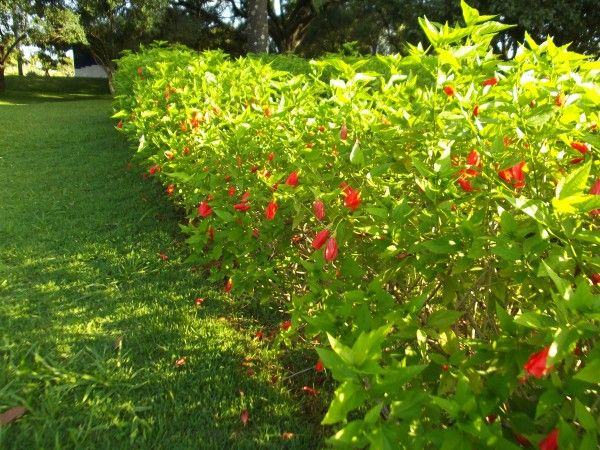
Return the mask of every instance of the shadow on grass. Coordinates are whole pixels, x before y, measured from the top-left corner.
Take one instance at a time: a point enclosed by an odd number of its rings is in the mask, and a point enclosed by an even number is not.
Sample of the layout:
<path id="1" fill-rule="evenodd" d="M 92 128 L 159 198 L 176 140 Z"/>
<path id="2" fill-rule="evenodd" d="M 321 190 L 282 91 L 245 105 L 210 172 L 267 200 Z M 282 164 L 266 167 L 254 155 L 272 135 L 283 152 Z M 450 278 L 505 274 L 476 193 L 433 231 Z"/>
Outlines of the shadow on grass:
<path id="1" fill-rule="evenodd" d="M 200 275 L 182 263 L 187 251 L 177 228 L 178 213 L 170 207 L 159 188 L 124 170 L 130 153 L 111 127 L 108 102 L 86 102 L 33 104 L 26 108 L 0 108 L 0 121 L 13 119 L 15 125 L 0 137 L 0 197 L 3 201 L 0 216 L 0 411 L 16 404 L 25 404 L 30 412 L 18 422 L 0 430 L 0 447 L 16 448 L 315 448 L 321 445 L 320 415 L 305 415 L 323 408 L 321 400 L 297 393 L 289 382 L 282 382 L 281 366 L 266 345 L 252 339 L 255 323 L 218 290 L 211 290 Z M 247 427 L 238 419 L 243 408 L 251 412 Z M 207 298 L 202 308 L 193 305 L 196 296 Z M 296 433 L 290 441 L 281 440 L 282 432 Z M 159 259 L 160 251 L 169 255 L 169 261 Z M 307 383 L 317 376 L 309 373 L 304 376 Z M 175 364 L 185 356 L 185 364 Z"/>

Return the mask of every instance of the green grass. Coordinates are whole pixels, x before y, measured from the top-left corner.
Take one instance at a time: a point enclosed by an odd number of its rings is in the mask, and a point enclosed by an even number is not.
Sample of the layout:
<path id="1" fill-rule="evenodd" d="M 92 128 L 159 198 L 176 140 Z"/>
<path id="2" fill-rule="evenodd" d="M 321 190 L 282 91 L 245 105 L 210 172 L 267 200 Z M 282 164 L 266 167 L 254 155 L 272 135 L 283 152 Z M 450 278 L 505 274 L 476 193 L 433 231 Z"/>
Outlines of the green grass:
<path id="1" fill-rule="evenodd" d="M 6 76 L 6 91 L 0 94 L 0 106 L 5 105 L 21 105 L 44 102 L 67 101 L 87 99 L 109 99 L 108 85 L 106 79 L 62 77 L 30 77 Z"/>
<path id="2" fill-rule="evenodd" d="M 99 449 L 148 448 L 164 449 L 195 448 L 316 448 L 322 445 L 323 430 L 318 424 L 324 412 L 325 398 L 305 396 L 302 385 L 318 386 L 326 380 L 311 370 L 285 381 L 286 375 L 314 364 L 314 354 L 300 351 L 286 354 L 283 364 L 278 358 L 275 346 L 252 339 L 256 329 L 275 330 L 285 312 L 253 309 L 249 303 L 229 298 L 204 283 L 202 273 L 183 263 L 188 253 L 178 229 L 179 212 L 172 208 L 161 189 L 125 168 L 131 152 L 110 121 L 110 100 L 95 100 L 38 103 L 27 95 L 0 109 L 0 137 L 0 412 L 17 405 L 27 406 L 27 415 L 0 430 L 0 448 L 90 448 Z M 244 427 L 239 417 L 242 410 L 248 408 L 251 421 Z M 201 308 L 193 304 L 199 295 L 207 300 Z M 188 362 L 177 369 L 175 361 L 184 355 Z M 293 440 L 282 440 L 283 431 L 295 433 Z M 169 261 L 160 260 L 160 251 L 170 255 Z M 62 80 L 63 100 L 68 83 Z M 250 365 L 256 374 L 247 374 Z"/>

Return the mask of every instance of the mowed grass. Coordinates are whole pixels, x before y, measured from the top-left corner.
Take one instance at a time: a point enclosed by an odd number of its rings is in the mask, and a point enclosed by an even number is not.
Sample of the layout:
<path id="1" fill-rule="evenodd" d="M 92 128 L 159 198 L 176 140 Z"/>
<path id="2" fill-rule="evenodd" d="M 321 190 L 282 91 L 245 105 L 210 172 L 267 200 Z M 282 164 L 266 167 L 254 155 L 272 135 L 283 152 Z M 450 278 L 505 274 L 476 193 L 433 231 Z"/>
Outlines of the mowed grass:
<path id="1" fill-rule="evenodd" d="M 178 226 L 181 217 L 165 197 L 162 189 L 126 168 L 131 152 L 110 119 L 110 100 L 38 102 L 39 97 L 11 93 L 0 108 L 0 413 L 20 404 L 28 408 L 25 416 L 0 430 L 0 448 L 182 449 L 187 448 L 321 448 L 324 431 L 319 425 L 326 403 L 323 396 L 311 397 L 302 392 L 302 385 L 317 387 L 326 379 L 312 370 L 286 380 L 291 373 L 314 364 L 315 353 L 287 353 L 282 364 L 275 343 L 253 338 L 258 328 L 279 335 L 278 322 L 287 317 L 284 311 L 253 311 L 250 305 L 224 295 L 221 286 L 207 286 L 200 271 L 183 263 L 188 254 Z M 239 416 L 242 410 L 249 410 L 249 421 L 244 427 Z M 203 306 L 195 306 L 195 297 L 206 298 Z M 73 100 L 67 91 L 59 100 Z M 165 261 L 158 256 L 161 252 L 170 257 Z"/>
<path id="2" fill-rule="evenodd" d="M 69 101 L 84 99 L 109 99 L 110 97 L 106 79 L 84 78 L 52 77 L 29 76 L 25 77 L 11 76 L 6 76 L 6 91 L 0 95 L 0 106 L 19 105 L 44 102 Z"/>

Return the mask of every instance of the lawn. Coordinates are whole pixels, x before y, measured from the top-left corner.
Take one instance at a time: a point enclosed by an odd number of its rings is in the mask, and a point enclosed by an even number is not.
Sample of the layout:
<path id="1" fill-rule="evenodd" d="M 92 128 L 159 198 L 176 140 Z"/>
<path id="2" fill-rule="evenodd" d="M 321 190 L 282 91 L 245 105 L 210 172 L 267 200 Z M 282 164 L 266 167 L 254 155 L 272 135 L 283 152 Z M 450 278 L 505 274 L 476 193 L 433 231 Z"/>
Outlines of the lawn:
<path id="1" fill-rule="evenodd" d="M 320 448 L 324 432 L 318 423 L 326 405 L 325 399 L 304 394 L 301 386 L 322 384 L 324 377 L 311 370 L 286 380 L 286 376 L 314 364 L 314 354 L 294 353 L 281 363 L 273 345 L 254 338 L 259 329 L 276 331 L 280 321 L 287 317 L 284 311 L 254 311 L 250 302 L 234 301 L 205 283 L 201 271 L 183 262 L 188 253 L 178 226 L 182 214 L 171 207 L 160 187 L 127 170 L 131 149 L 115 131 L 110 116 L 110 101 L 97 83 L 88 88 L 75 80 L 51 80 L 51 87 L 31 79 L 18 87 L 20 80 L 8 79 L 8 94 L 0 96 L 0 397 L 0 412 L 21 404 L 28 410 L 21 419 L 0 429 L 0 448 Z M 250 419 L 245 427 L 239 416 L 246 408 Z M 195 304 L 197 296 L 206 299 L 202 307 Z"/>

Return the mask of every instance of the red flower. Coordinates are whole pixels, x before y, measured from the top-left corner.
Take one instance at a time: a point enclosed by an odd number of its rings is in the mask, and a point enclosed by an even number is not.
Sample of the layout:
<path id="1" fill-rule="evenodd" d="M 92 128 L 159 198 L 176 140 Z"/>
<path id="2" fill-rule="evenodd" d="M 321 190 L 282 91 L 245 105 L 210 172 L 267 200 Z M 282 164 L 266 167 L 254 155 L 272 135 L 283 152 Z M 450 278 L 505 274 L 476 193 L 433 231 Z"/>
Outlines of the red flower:
<path id="1" fill-rule="evenodd" d="M 307 143 L 306 146 L 306 148 L 312 149 L 314 145 L 313 143 Z"/>
<path id="2" fill-rule="evenodd" d="M 258 168 L 255 164 L 253 167 L 252 165 L 251 172 L 252 173 L 256 173 L 258 169 Z"/>
<path id="3" fill-rule="evenodd" d="M 267 157 L 268 161 L 272 161 L 274 158 L 274 153 L 272 152 L 270 153 L 269 153 Z"/>
<path id="4" fill-rule="evenodd" d="M 263 173 L 261 174 L 266 178 L 267 178 L 271 176 L 271 172 L 267 169 L 264 169 Z"/>
<path id="5" fill-rule="evenodd" d="M 476 104 L 473 109 L 473 113 L 472 111 L 473 116 L 478 117 L 480 113 L 480 109 L 479 105 Z"/>
<path id="6" fill-rule="evenodd" d="M 321 221 L 324 219 L 325 215 L 324 203 L 319 199 L 318 199 L 314 202 L 313 207 L 314 213 L 316 218 Z"/>
<path id="7" fill-rule="evenodd" d="M 259 230 L 257 228 L 253 228 L 252 235 L 254 238 L 258 239 L 260 234 Z"/>
<path id="8" fill-rule="evenodd" d="M 345 201 L 345 206 L 352 210 L 357 209 L 360 205 L 361 200 L 360 199 L 360 192 L 352 188 L 344 183 L 343 186 L 345 198 L 344 203 Z"/>
<path id="9" fill-rule="evenodd" d="M 512 184 L 514 188 L 519 189 L 525 186 L 525 174 L 523 169 L 527 164 L 523 161 L 522 161 L 509 168 L 505 169 L 498 172 L 499 177 L 507 182 Z"/>
<path id="10" fill-rule="evenodd" d="M 262 330 L 258 330 L 255 334 L 255 338 L 258 340 L 262 340 L 264 337 L 264 332 Z"/>
<path id="11" fill-rule="evenodd" d="M 555 105 L 559 107 L 563 106 L 565 101 L 565 97 L 563 93 L 559 93 L 555 98 Z"/>
<path id="12" fill-rule="evenodd" d="M 246 203 L 248 200 L 250 196 L 250 195 L 249 191 L 245 191 L 242 195 L 241 200 L 242 203 Z"/>
<path id="13" fill-rule="evenodd" d="M 172 151 L 168 150 L 164 152 L 165 157 L 170 160 L 174 158 L 174 153 Z"/>
<path id="14" fill-rule="evenodd" d="M 161 170 L 160 166 L 156 165 L 150 167 L 148 172 L 152 175 L 153 175 Z"/>
<path id="15" fill-rule="evenodd" d="M 290 186 L 295 187 L 298 185 L 298 175 L 296 171 L 292 171 L 294 172 L 291 172 L 287 179 L 286 178 L 285 184 Z"/>
<path id="16" fill-rule="evenodd" d="M 292 324 L 291 320 L 287 320 L 280 324 L 281 329 L 285 331 L 291 328 Z"/>
<path id="17" fill-rule="evenodd" d="M 207 217 L 213 213 L 213 209 L 209 206 L 207 202 L 201 202 L 199 205 L 198 210 L 198 214 L 203 218 Z"/>
<path id="18" fill-rule="evenodd" d="M 236 190 L 235 186 L 230 186 L 228 189 L 228 194 L 231 198 L 232 197 L 235 195 L 236 191 Z"/>
<path id="19" fill-rule="evenodd" d="M 319 372 L 323 372 L 324 370 L 324 366 L 323 361 L 319 359 L 315 365 L 314 367 L 315 371 Z"/>
<path id="20" fill-rule="evenodd" d="M 226 283 L 224 289 L 225 292 L 228 293 L 230 292 L 233 286 L 233 282 L 231 278 L 229 278 Z"/>
<path id="21" fill-rule="evenodd" d="M 245 202 L 242 202 L 234 205 L 234 209 L 241 212 L 245 212 L 249 210 L 250 209 L 250 205 L 249 204 Z"/>
<path id="22" fill-rule="evenodd" d="M 184 147 L 183 151 L 183 155 L 187 156 L 188 154 L 189 156 L 190 151 L 188 147 L 186 147 L 188 146 Z"/>
<path id="23" fill-rule="evenodd" d="M 480 166 L 481 164 L 481 159 L 480 155 L 477 150 L 473 149 L 472 149 L 467 158 L 467 164 L 471 166 Z"/>
<path id="24" fill-rule="evenodd" d="M 166 189 L 166 193 L 169 197 L 170 196 L 174 193 L 175 188 L 174 184 L 169 184 Z"/>
<path id="25" fill-rule="evenodd" d="M 598 179 L 592 187 L 590 191 L 590 194 L 595 195 L 600 195 L 600 179 Z M 599 215 L 600 213 L 600 209 L 595 209 L 597 210 L 592 210 L 591 213 L 593 215 Z"/>
<path id="26" fill-rule="evenodd" d="M 446 95 L 450 97 L 455 95 L 456 92 L 454 87 L 450 85 L 448 85 L 444 87 L 443 90 Z"/>
<path id="27" fill-rule="evenodd" d="M 310 395 L 315 396 L 319 394 L 319 393 L 316 389 L 306 386 L 302 387 L 303 391 Z"/>
<path id="28" fill-rule="evenodd" d="M 549 433 L 539 444 L 539 449 L 542 450 L 557 450 L 558 448 L 558 429 L 555 429 Z"/>
<path id="29" fill-rule="evenodd" d="M 348 133 L 347 127 L 345 123 L 343 124 L 342 125 L 340 131 L 340 139 L 345 141 L 347 139 Z"/>
<path id="30" fill-rule="evenodd" d="M 457 181 L 460 186 L 463 190 L 467 192 L 471 192 L 473 191 L 473 187 L 469 181 L 463 178 L 459 178 Z"/>
<path id="31" fill-rule="evenodd" d="M 595 273 L 590 276 L 590 280 L 592 281 L 593 285 L 597 285 L 600 284 L 600 273 Z"/>
<path id="32" fill-rule="evenodd" d="M 278 208 L 278 206 L 274 200 L 270 202 L 269 202 L 265 211 L 265 215 L 268 221 L 269 220 L 273 220 L 276 214 L 276 212 Z"/>
<path id="33" fill-rule="evenodd" d="M 116 126 L 118 129 L 122 129 L 123 126 L 123 122 L 121 121 L 119 121 Z"/>
<path id="34" fill-rule="evenodd" d="M 589 148 L 587 144 L 586 143 L 578 142 L 571 142 L 570 147 L 584 155 L 588 153 L 589 152 Z"/>
<path id="35" fill-rule="evenodd" d="M 204 303 L 204 299 L 202 298 L 196 298 L 195 301 L 195 305 L 200 306 Z"/>
<path id="36" fill-rule="evenodd" d="M 207 197 L 207 201 L 211 201 L 214 200 L 214 196 L 211 194 L 210 193 Z"/>
<path id="37" fill-rule="evenodd" d="M 328 262 L 333 262 L 336 258 L 338 255 L 338 250 L 337 243 L 335 238 L 332 238 L 328 240 L 328 241 L 325 248 L 324 253 L 325 260 Z"/>
<path id="38" fill-rule="evenodd" d="M 320 127 L 319 125 L 319 132 L 321 132 L 321 133 L 325 131 L 325 127 L 321 125 Z"/>
<path id="39" fill-rule="evenodd" d="M 583 157 L 579 157 L 570 160 L 569 163 L 575 165 L 575 164 L 579 164 L 585 160 L 585 158 Z"/>
<path id="40" fill-rule="evenodd" d="M 540 379 L 546 375 L 550 369 L 547 366 L 547 360 L 550 347 L 545 347 L 545 348 L 531 355 L 528 360 L 524 365 L 526 372 L 536 378 Z"/>
<path id="41" fill-rule="evenodd" d="M 482 86 L 495 86 L 498 82 L 497 78 L 493 77 L 488 79 L 487 79 L 482 82 Z"/>
<path id="42" fill-rule="evenodd" d="M 317 233 L 317 234 L 313 240 L 312 245 L 313 248 L 317 250 L 319 249 L 324 245 L 327 240 L 329 236 L 329 230 L 325 229 L 324 229 Z"/>

